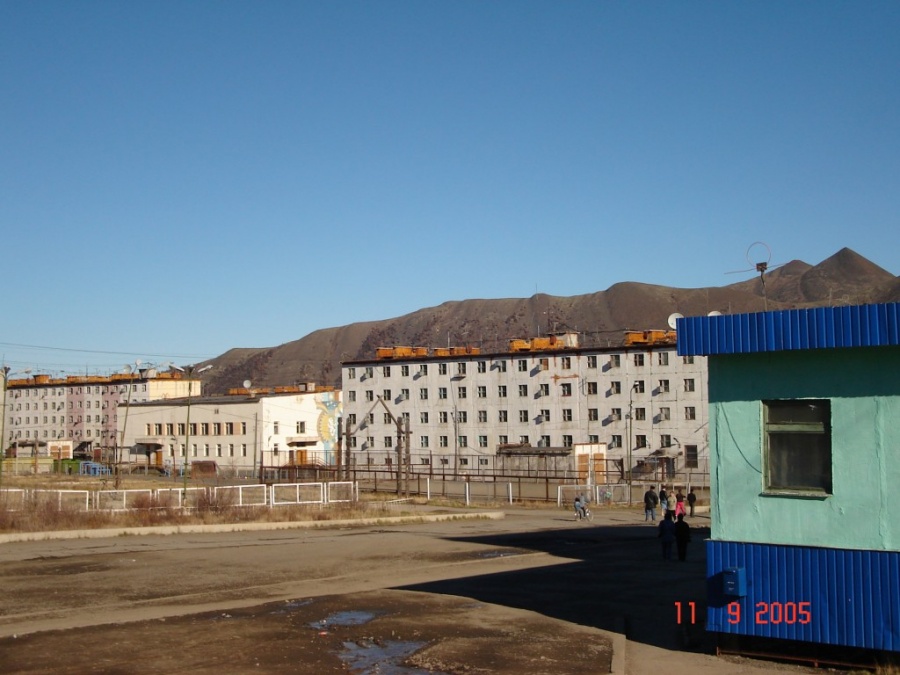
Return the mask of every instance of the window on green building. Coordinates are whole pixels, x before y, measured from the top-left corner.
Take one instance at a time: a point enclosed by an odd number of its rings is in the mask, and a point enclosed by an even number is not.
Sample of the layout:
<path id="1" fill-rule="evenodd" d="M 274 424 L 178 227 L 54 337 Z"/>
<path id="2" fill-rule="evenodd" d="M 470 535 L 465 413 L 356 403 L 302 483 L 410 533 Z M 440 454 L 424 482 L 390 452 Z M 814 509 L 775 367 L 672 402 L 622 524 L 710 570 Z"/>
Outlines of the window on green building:
<path id="1" fill-rule="evenodd" d="M 763 401 L 765 434 L 764 445 L 766 490 L 777 492 L 791 492 L 821 494 L 832 494 L 831 422 L 830 401 L 815 399 Z"/>

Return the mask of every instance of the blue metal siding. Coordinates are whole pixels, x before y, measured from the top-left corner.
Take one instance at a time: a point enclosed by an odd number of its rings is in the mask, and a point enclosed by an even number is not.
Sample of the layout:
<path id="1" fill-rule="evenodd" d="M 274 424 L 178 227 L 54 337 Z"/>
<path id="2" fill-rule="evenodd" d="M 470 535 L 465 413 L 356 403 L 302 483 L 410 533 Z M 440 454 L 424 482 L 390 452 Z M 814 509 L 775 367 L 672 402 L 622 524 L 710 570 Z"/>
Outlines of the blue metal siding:
<path id="1" fill-rule="evenodd" d="M 832 549 L 715 541 L 707 541 L 707 572 L 708 598 L 707 631 L 839 645 L 884 651 L 900 651 L 900 552 Z M 740 598 L 723 595 L 722 570 L 732 567 L 745 568 L 747 577 L 747 596 Z M 729 613 L 729 603 L 738 603 L 741 619 L 736 622 L 736 607 Z M 804 623 L 804 611 L 809 611 L 809 621 Z"/>
<path id="2" fill-rule="evenodd" d="M 704 355 L 771 352 L 775 351 L 900 345 L 900 303 L 784 310 L 760 313 L 679 318 L 677 322 L 677 352 L 681 355 Z"/>

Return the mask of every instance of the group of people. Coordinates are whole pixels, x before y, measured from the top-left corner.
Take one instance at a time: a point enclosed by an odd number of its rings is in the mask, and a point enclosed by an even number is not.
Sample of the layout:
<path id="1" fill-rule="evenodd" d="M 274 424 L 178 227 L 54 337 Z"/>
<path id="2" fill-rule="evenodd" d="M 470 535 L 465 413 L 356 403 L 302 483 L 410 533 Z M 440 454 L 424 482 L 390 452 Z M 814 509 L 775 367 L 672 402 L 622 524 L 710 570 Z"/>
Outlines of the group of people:
<path id="1" fill-rule="evenodd" d="M 671 560 L 673 544 L 676 545 L 679 561 L 686 561 L 687 546 L 691 539 L 689 524 L 685 521 L 686 511 L 685 502 L 690 511 L 690 516 L 693 517 L 697 497 L 692 487 L 686 497 L 679 488 L 674 496 L 667 492 L 665 486 L 661 486 L 658 496 L 652 485 L 644 495 L 645 521 L 655 522 L 657 504 L 661 507 L 663 518 L 659 525 L 658 534 L 662 544 L 662 555 L 664 560 Z"/>

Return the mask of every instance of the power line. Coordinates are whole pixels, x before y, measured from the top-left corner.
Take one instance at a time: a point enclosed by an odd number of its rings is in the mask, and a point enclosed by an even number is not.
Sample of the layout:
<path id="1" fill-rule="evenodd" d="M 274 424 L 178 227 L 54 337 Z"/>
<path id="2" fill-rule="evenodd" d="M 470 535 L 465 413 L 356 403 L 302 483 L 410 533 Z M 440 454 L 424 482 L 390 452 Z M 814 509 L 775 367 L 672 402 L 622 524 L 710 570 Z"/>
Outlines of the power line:
<path id="1" fill-rule="evenodd" d="M 102 350 L 97 350 L 70 348 L 47 346 L 31 345 L 15 343 L 0 342 L 0 346 L 7 347 L 13 347 L 29 349 L 36 349 L 54 351 L 84 353 L 108 355 L 129 356 L 145 356 L 157 358 L 202 359 L 213 358 L 205 355 L 154 354 L 141 352 L 129 352 Z"/>

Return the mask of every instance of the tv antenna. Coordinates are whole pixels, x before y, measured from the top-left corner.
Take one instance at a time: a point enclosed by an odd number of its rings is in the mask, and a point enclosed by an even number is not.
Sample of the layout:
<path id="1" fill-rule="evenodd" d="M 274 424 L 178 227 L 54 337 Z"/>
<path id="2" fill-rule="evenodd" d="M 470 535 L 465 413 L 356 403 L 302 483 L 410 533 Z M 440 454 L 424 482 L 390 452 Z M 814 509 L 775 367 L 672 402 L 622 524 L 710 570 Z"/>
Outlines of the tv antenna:
<path id="1" fill-rule="evenodd" d="M 728 272 L 725 274 L 736 274 L 754 271 L 759 272 L 762 289 L 762 293 L 764 302 L 764 310 L 768 311 L 767 302 L 767 295 L 765 279 L 765 275 L 767 271 L 781 265 L 771 266 L 771 248 L 764 242 L 758 241 L 751 244 L 748 248 L 746 254 L 747 261 L 752 267 L 747 269 Z"/>

